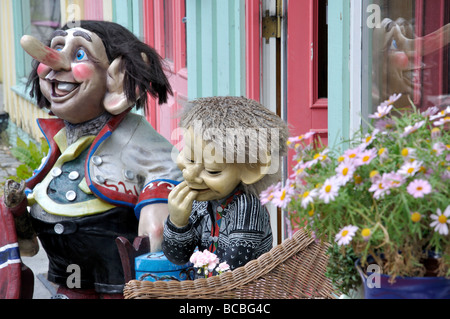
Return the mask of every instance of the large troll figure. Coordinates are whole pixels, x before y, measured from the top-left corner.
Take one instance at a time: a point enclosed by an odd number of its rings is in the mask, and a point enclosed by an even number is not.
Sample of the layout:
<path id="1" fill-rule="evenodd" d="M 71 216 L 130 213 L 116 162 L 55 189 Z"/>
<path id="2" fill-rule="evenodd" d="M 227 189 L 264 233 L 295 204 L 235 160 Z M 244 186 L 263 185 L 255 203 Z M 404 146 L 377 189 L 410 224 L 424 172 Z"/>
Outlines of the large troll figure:
<path id="1" fill-rule="evenodd" d="M 181 178 L 181 173 L 171 159 L 172 145 L 154 130 L 143 117 L 130 112 L 131 106 L 141 107 L 145 105 L 148 95 L 159 99 L 160 104 L 165 103 L 172 90 L 163 70 L 161 57 L 122 26 L 114 23 L 101 21 L 79 21 L 76 28 L 65 27 L 54 32 L 47 46 L 32 37 L 24 35 L 20 44 L 35 60 L 33 72 L 30 76 L 32 93 L 40 107 L 48 108 L 54 119 L 39 119 L 38 123 L 50 146 L 50 152 L 32 178 L 26 181 L 25 190 L 22 200 L 19 186 L 9 182 L 2 214 L 13 213 L 16 219 L 28 217 L 49 258 L 48 279 L 59 285 L 59 296 L 73 298 L 102 298 L 121 297 L 124 283 L 123 271 L 115 240 L 119 236 L 132 240 L 139 235 L 149 235 L 152 250 L 160 250 L 163 224 L 167 216 L 167 195 Z M 72 269 L 80 269 L 79 286 L 68 269 Z"/>

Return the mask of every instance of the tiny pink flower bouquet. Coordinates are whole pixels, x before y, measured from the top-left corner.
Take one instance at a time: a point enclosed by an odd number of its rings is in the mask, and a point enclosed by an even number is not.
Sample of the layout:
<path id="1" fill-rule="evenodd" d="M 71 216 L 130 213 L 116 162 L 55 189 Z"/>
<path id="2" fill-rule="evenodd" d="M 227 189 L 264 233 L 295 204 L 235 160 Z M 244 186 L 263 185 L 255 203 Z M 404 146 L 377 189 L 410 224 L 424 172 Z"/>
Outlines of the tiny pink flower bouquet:
<path id="1" fill-rule="evenodd" d="M 440 255 L 438 271 L 440 276 L 450 276 L 450 147 L 449 126 L 450 106 L 445 109 L 434 107 L 422 112 L 412 108 L 397 110 L 394 105 L 400 95 L 393 95 L 390 99 L 381 104 L 370 118 L 371 122 L 365 132 L 359 132 L 339 150 L 327 148 L 316 141 L 312 144 L 312 133 L 290 138 L 287 144 L 296 151 L 293 170 L 284 184 L 280 183 L 269 188 L 260 195 L 262 203 L 271 203 L 289 211 L 290 221 L 289 229 L 304 227 L 318 239 L 331 242 L 343 252 L 350 246 L 363 263 L 368 255 L 373 256 L 379 265 L 383 265 L 383 272 L 392 276 L 423 276 L 425 269 L 423 260 L 429 250 Z"/>
<path id="2" fill-rule="evenodd" d="M 203 251 L 198 251 L 194 252 L 190 258 L 190 262 L 192 263 L 194 268 L 196 268 L 199 275 L 203 274 L 205 278 L 213 274 L 220 275 L 220 274 L 230 270 L 229 265 L 225 262 L 220 263 L 219 257 L 213 253 L 206 249 Z"/>

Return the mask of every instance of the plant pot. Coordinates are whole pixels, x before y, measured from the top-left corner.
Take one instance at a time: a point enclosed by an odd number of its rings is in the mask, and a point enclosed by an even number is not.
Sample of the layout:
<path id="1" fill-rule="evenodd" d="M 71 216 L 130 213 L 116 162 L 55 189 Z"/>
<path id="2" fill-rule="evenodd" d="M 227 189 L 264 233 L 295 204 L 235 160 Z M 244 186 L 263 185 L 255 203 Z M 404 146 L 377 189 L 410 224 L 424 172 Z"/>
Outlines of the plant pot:
<path id="1" fill-rule="evenodd" d="M 364 295 L 365 299 L 450 299 L 450 279 L 443 277 L 396 277 L 394 283 L 388 283 L 391 277 L 387 275 L 378 273 L 374 270 L 371 272 L 365 272 L 361 267 L 359 258 L 355 263 L 355 265 L 362 279 L 364 288 Z M 369 267 L 373 259 L 368 259 Z"/>

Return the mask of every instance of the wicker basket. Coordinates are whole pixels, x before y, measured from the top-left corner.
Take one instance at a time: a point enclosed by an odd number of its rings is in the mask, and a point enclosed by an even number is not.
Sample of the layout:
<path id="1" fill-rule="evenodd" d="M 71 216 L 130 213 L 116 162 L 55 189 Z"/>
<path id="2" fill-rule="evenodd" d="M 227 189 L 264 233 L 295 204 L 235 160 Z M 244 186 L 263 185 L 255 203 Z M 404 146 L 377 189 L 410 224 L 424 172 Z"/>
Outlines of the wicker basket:
<path id="1" fill-rule="evenodd" d="M 185 299 L 290 299 L 317 298 L 334 298 L 331 281 L 325 275 L 327 261 L 326 250 L 328 246 L 319 244 L 302 230 L 296 232 L 292 238 L 288 239 L 260 257 L 233 271 L 208 278 L 202 278 L 191 281 L 159 281 L 155 282 L 135 280 L 131 280 L 125 286 L 124 295 L 126 299 L 172 299 L 178 298 Z"/>

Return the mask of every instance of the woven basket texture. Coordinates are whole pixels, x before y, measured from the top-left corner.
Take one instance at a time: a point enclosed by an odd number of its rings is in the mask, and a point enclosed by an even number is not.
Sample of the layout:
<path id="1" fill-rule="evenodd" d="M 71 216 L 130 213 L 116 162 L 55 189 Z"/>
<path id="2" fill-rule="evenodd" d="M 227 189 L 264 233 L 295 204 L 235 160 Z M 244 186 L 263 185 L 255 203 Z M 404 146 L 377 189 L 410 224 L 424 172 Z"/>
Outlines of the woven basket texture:
<path id="1" fill-rule="evenodd" d="M 244 266 L 217 276 L 184 281 L 158 281 L 154 282 L 138 280 L 132 280 L 126 283 L 124 290 L 124 299 L 257 299 L 299 299 L 322 298 L 334 298 L 333 288 L 331 282 L 325 275 L 328 259 L 326 252 L 328 245 L 316 242 L 312 237 L 302 230 L 298 230 L 295 234 L 255 260 L 251 261 Z"/>

